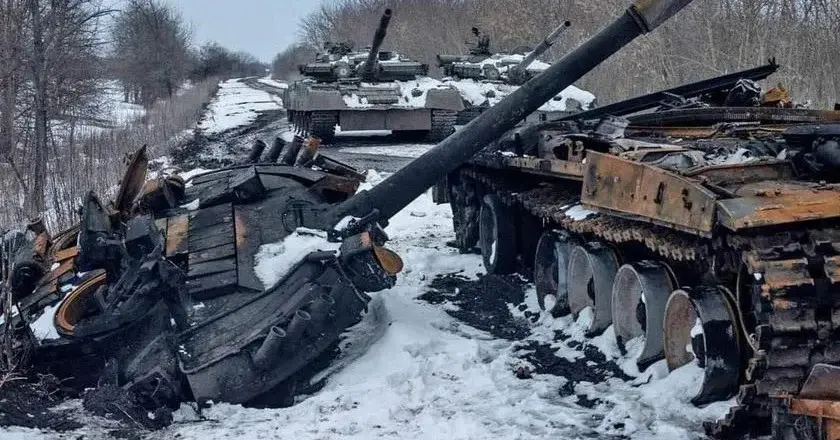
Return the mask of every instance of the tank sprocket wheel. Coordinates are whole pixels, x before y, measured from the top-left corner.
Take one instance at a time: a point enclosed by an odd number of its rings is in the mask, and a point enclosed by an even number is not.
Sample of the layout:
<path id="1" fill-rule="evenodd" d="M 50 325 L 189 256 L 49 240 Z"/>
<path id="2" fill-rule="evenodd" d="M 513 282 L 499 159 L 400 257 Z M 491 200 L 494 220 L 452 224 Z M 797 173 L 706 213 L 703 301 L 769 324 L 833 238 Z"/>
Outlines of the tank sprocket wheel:
<path id="1" fill-rule="evenodd" d="M 450 135 L 455 132 L 455 124 L 457 120 L 457 112 L 446 110 L 432 110 L 431 115 L 431 128 L 426 137 L 426 141 L 436 143 L 441 141 Z"/>

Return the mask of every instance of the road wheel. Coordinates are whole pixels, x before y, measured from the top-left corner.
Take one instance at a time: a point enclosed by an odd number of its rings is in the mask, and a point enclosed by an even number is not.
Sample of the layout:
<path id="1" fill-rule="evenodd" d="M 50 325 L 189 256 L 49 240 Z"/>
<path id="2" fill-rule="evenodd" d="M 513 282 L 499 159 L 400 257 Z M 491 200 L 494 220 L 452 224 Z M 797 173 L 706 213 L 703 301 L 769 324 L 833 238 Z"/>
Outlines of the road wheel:
<path id="1" fill-rule="evenodd" d="M 541 235 L 536 249 L 534 263 L 534 279 L 539 304 L 542 309 L 556 317 L 565 315 L 570 312 L 568 300 L 568 276 L 569 256 L 571 245 L 569 236 L 565 231 L 548 230 Z"/>
<path id="2" fill-rule="evenodd" d="M 618 267 L 618 260 L 613 250 L 601 243 L 594 242 L 584 245 L 573 246 L 569 258 L 568 280 L 569 286 L 568 293 L 570 310 L 577 319 L 584 313 L 590 316 L 587 334 L 594 335 L 602 333 L 612 322 L 612 288 Z"/>
<path id="3" fill-rule="evenodd" d="M 482 200 L 479 218 L 479 244 L 481 248 L 484 264 L 488 274 L 509 274 L 515 270 L 516 256 L 516 231 L 511 208 L 503 204 L 496 194 L 487 194 Z"/>
<path id="4" fill-rule="evenodd" d="M 699 287 L 692 289 L 685 288 L 674 291 L 670 296 L 666 305 L 664 324 L 664 345 L 665 357 L 670 371 L 691 364 L 704 370 L 704 378 L 691 401 L 694 405 L 702 405 L 731 397 L 737 390 L 740 377 L 741 349 L 733 304 L 726 296 L 723 288 L 711 287 Z"/>
<path id="5" fill-rule="evenodd" d="M 676 287 L 669 268 L 663 263 L 651 261 L 640 261 L 624 265 L 617 271 L 612 290 L 612 316 L 617 342 L 623 353 L 630 353 L 635 358 L 640 371 L 664 357 L 663 345 L 664 341 L 663 322 L 667 300 Z"/>

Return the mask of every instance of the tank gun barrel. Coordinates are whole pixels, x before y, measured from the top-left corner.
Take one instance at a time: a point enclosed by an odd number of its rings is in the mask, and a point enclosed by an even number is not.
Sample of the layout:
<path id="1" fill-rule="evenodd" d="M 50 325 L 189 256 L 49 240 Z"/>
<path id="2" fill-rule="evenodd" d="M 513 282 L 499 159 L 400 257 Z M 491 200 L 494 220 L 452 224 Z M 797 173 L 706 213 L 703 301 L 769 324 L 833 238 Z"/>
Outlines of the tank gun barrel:
<path id="1" fill-rule="evenodd" d="M 556 41 L 563 32 L 571 26 L 571 21 L 565 21 L 551 32 L 547 37 L 516 66 L 516 69 L 524 70 L 535 60 L 549 49 Z"/>
<path id="2" fill-rule="evenodd" d="M 365 78 L 370 78 L 375 76 L 375 70 L 378 60 L 378 54 L 386 36 L 387 30 L 392 14 L 391 9 L 386 9 L 380 19 L 379 25 L 374 35 L 370 51 L 364 65 L 363 76 Z"/>
<path id="3" fill-rule="evenodd" d="M 466 55 L 454 55 L 440 54 L 436 56 L 438 62 L 438 66 L 441 67 L 458 62 L 462 62 L 469 61 L 471 57 Z"/>
<path id="4" fill-rule="evenodd" d="M 347 215 L 362 217 L 378 209 L 380 222 L 384 223 L 439 180 L 464 163 L 495 139 L 512 128 L 529 114 L 639 36 L 652 31 L 694 0 L 636 0 L 619 18 L 546 70 L 529 81 L 461 129 L 371 189 L 359 193 L 331 209 L 322 219 L 332 227 Z"/>

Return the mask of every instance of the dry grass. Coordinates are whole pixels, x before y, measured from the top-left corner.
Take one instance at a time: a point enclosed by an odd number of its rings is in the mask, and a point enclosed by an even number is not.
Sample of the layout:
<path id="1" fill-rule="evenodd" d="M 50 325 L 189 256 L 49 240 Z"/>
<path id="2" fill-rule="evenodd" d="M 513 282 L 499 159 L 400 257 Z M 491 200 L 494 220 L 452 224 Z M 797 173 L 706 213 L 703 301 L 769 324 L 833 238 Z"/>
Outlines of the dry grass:
<path id="1" fill-rule="evenodd" d="M 120 128 L 103 131 L 78 140 L 72 145 L 53 145 L 50 152 L 46 193 L 47 212 L 43 215 L 50 230 L 57 231 L 66 228 L 77 221 L 77 210 L 84 195 L 91 190 L 103 195 L 118 183 L 124 170 L 124 157 L 143 145 L 147 145 L 151 158 L 166 155 L 175 147 L 189 137 L 204 108 L 218 89 L 218 79 L 212 78 L 198 83 L 178 96 L 168 100 L 158 100 L 147 112 L 144 118 Z M 27 216 L 24 210 L 24 196 L 27 192 L 13 172 L 0 169 L 0 228 L 15 227 L 26 221 Z"/>

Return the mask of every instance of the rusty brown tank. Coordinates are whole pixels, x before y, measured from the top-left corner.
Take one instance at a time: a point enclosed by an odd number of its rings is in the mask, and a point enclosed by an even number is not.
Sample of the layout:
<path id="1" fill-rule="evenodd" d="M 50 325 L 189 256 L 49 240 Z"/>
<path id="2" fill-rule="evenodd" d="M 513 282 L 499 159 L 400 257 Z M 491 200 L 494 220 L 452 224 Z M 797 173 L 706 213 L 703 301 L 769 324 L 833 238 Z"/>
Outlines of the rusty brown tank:
<path id="1" fill-rule="evenodd" d="M 704 383 L 692 402 L 700 405 L 737 396 L 738 404 L 724 420 L 707 424 L 708 433 L 722 437 L 772 434 L 778 438 L 837 438 L 840 421 L 840 283 L 840 112 L 792 108 L 788 98 L 780 101 L 755 89 L 756 83 L 729 78 L 729 85 L 718 84 L 673 108 L 662 108 L 660 99 L 639 107 L 640 99 L 632 100 L 634 114 L 523 125 L 506 134 L 435 187 L 437 202 L 451 202 L 457 247 L 463 252 L 479 249 L 489 273 L 533 273 L 541 308 L 555 315 L 590 316 L 589 333 L 614 332 L 621 348 L 636 357 L 640 370 L 664 358 L 671 370 L 693 362 L 704 369 Z M 816 435 L 804 437 L 801 427 Z"/>

